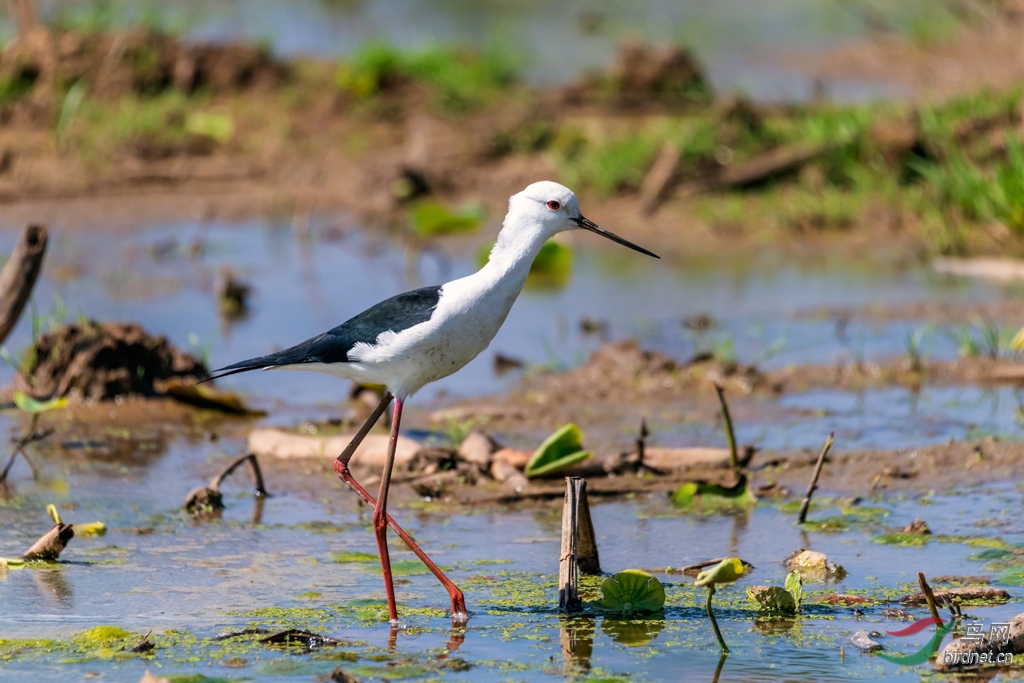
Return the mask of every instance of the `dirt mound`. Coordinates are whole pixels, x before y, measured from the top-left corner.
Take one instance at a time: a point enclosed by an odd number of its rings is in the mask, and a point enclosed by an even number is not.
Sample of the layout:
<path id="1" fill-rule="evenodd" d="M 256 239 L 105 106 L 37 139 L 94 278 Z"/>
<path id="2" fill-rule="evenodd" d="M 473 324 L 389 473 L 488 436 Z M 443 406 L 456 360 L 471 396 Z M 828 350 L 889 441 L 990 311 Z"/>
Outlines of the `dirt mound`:
<path id="1" fill-rule="evenodd" d="M 703 354 L 684 362 L 679 362 L 659 352 L 642 349 L 635 340 L 607 344 L 594 352 L 585 364 L 569 372 L 538 378 L 538 382 L 548 392 L 566 397 L 585 396 L 602 399 L 613 396 L 624 397 L 661 392 L 673 393 L 706 383 L 715 382 L 725 385 L 732 385 L 744 392 L 749 392 L 762 383 L 762 377 L 755 368 L 717 359 L 709 354 Z M 537 386 L 531 385 L 530 390 L 536 390 Z"/>
<path id="2" fill-rule="evenodd" d="M 207 368 L 191 355 L 173 347 L 164 337 L 151 337 L 137 323 L 98 323 L 90 321 L 83 324 L 67 325 L 41 336 L 30 352 L 31 360 L 25 372 L 25 379 L 32 394 L 43 396 L 70 396 L 76 398 L 103 400 L 131 394 L 150 396 L 160 393 L 160 381 L 172 378 L 204 379 L 209 376 Z"/>
<path id="3" fill-rule="evenodd" d="M 0 83 L 29 95 L 35 106 L 52 107 L 56 93 L 78 82 L 87 83 L 90 93 L 111 96 L 128 94 L 153 95 L 173 87 L 185 93 L 191 93 L 201 88 L 214 92 L 242 90 L 262 85 L 277 85 L 287 76 L 287 68 L 258 46 L 238 44 L 188 44 L 175 37 L 145 28 L 121 32 L 80 33 L 76 32 L 54 32 L 38 27 L 22 36 L 11 40 L 0 54 Z"/>
<path id="4" fill-rule="evenodd" d="M 640 41 L 633 40 L 624 42 L 609 73 L 587 78 L 578 84 L 569 88 L 566 93 L 570 100 L 611 100 L 615 104 L 625 107 L 643 107 L 655 103 L 670 105 L 706 105 L 712 101 L 712 91 L 703 73 L 703 68 L 691 52 L 684 47 L 672 45 L 659 48 L 652 47 Z"/>

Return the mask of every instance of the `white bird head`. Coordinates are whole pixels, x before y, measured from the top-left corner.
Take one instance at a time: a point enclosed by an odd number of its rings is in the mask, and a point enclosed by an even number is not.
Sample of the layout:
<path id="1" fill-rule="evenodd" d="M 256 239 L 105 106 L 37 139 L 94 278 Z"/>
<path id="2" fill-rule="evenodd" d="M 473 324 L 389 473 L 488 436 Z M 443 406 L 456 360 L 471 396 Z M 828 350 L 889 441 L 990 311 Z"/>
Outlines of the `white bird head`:
<path id="1" fill-rule="evenodd" d="M 509 201 L 509 216 L 519 221 L 540 226 L 544 239 L 567 230 L 582 229 L 594 232 L 636 251 L 656 258 L 660 258 L 655 254 L 632 243 L 600 227 L 581 215 L 576 196 L 569 188 L 552 181 L 540 181 L 532 184 L 519 193 L 512 196 Z"/>

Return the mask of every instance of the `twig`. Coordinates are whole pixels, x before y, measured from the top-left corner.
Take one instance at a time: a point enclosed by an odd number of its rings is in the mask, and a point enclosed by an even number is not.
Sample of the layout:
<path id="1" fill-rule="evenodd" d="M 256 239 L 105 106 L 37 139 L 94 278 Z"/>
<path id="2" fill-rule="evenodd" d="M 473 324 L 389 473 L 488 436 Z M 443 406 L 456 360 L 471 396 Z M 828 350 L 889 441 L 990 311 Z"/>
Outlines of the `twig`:
<path id="1" fill-rule="evenodd" d="M 258 461 L 254 453 L 249 453 L 233 462 L 216 477 L 211 483 L 211 487 L 214 491 L 219 492 L 219 488 L 224 479 L 243 463 L 249 461 L 253 477 L 256 496 L 266 496 L 267 494 Z"/>
<path id="2" fill-rule="evenodd" d="M 584 481 L 576 477 L 566 477 L 565 503 L 563 507 L 561 552 L 559 567 L 559 609 L 568 612 L 575 612 L 580 610 L 582 606 L 578 594 L 578 515 L 580 494 Z"/>
<path id="3" fill-rule="evenodd" d="M 25 227 L 15 248 L 0 274 L 0 344 L 4 341 L 17 322 L 31 294 L 41 268 L 47 245 L 47 229 L 41 225 L 30 224 Z"/>
<path id="4" fill-rule="evenodd" d="M 44 439 L 56 430 L 52 428 L 36 432 L 39 419 L 39 413 L 32 413 L 28 427 L 23 435 L 16 440 L 14 449 L 6 466 L 0 474 L 0 484 L 4 483 L 18 455 L 21 454 L 28 464 L 33 473 L 33 477 L 35 477 L 35 469 L 27 455 L 24 451 L 24 447 L 29 444 Z"/>
<path id="5" fill-rule="evenodd" d="M 713 627 L 715 634 L 722 649 L 723 653 L 729 653 L 730 651 L 723 638 L 712 609 L 712 599 L 715 592 L 715 588 L 713 583 L 708 583 L 708 592 L 706 604 L 706 610 Z"/>
<path id="6" fill-rule="evenodd" d="M 642 417 L 639 428 L 638 436 L 636 440 L 636 443 L 638 455 L 638 465 L 644 466 L 645 446 L 646 439 L 649 433 L 645 417 Z"/>
<path id="7" fill-rule="evenodd" d="M 6 480 L 7 476 L 15 461 L 20 452 L 20 448 L 16 448 L 12 453 L 7 463 L 2 472 L 0 472 L 0 484 L 3 484 Z"/>
<path id="8" fill-rule="evenodd" d="M 818 457 L 814 472 L 809 486 L 801 504 L 798 520 L 798 524 L 803 524 L 806 520 L 806 516 L 808 511 L 812 496 L 817 487 L 817 483 L 819 478 L 824 461 L 834 441 L 834 433 L 830 433 Z"/>
<path id="9" fill-rule="evenodd" d="M 941 622 L 937 607 L 935 595 L 927 582 L 926 577 L 924 572 L 918 572 L 918 581 L 932 617 L 937 623 Z"/>
<path id="10" fill-rule="evenodd" d="M 737 449 L 735 435 L 732 421 L 722 387 L 716 382 L 714 386 L 721 405 L 721 409 L 730 451 L 730 467 L 734 473 L 739 472 L 739 467 Z"/>

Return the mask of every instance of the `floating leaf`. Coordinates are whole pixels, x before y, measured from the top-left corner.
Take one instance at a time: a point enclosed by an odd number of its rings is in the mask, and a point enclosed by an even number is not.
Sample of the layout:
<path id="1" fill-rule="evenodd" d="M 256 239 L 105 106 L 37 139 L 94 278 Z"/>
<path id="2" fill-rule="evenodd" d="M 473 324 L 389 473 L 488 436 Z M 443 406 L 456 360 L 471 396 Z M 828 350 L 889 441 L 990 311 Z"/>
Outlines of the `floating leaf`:
<path id="1" fill-rule="evenodd" d="M 475 231 L 482 222 L 484 211 L 483 206 L 479 203 L 466 206 L 454 212 L 437 200 L 428 199 L 414 203 L 409 212 L 409 218 L 413 231 L 420 236 L 426 236 Z"/>
<path id="2" fill-rule="evenodd" d="M 799 610 L 802 600 L 802 575 L 797 571 L 792 571 L 786 576 L 785 585 L 786 590 L 790 592 L 796 605 L 798 610 Z"/>
<path id="3" fill-rule="evenodd" d="M 24 411 L 36 414 L 65 407 L 68 403 L 68 397 L 61 397 L 45 401 L 40 401 L 29 396 L 22 392 L 15 392 L 13 399 L 17 407 Z"/>
<path id="4" fill-rule="evenodd" d="M 106 534 L 107 529 L 104 523 L 96 521 L 98 522 L 79 524 L 73 524 L 76 536 L 102 536 Z"/>
<path id="5" fill-rule="evenodd" d="M 734 581 L 743 576 L 745 569 L 742 561 L 738 558 L 733 557 L 724 559 L 716 566 L 701 572 L 698 576 L 696 582 L 696 586 L 704 586 L 714 584 L 725 583 Z"/>
<path id="6" fill-rule="evenodd" d="M 226 142 L 233 137 L 235 129 L 233 118 L 229 114 L 209 112 L 192 112 L 185 117 L 184 128 L 189 134 L 209 138 L 217 142 Z"/>
<path id="7" fill-rule="evenodd" d="M 778 586 L 752 586 L 747 588 L 747 595 L 749 599 L 757 603 L 763 611 L 786 615 L 794 615 L 797 611 L 797 604 L 792 594 L 787 590 Z"/>
<path id="8" fill-rule="evenodd" d="M 663 608 L 665 601 L 664 588 L 658 579 L 649 573 L 636 569 L 627 569 L 616 574 L 604 581 L 601 587 L 602 599 L 599 604 L 602 609 L 625 612 L 638 611 L 657 611 Z"/>
<path id="9" fill-rule="evenodd" d="M 590 457 L 591 453 L 582 449 L 581 443 L 582 437 L 580 430 L 576 425 L 571 423 L 563 426 L 557 430 L 544 441 L 528 462 L 524 470 L 525 475 L 530 478 L 537 477 L 553 473 L 582 461 Z"/>
<path id="10" fill-rule="evenodd" d="M 699 506 L 704 508 L 746 506 L 756 501 L 749 489 L 746 476 L 741 474 L 736 483 L 731 487 L 726 487 L 716 484 L 703 481 L 693 481 L 684 483 L 672 496 L 672 501 L 675 506 L 682 508 L 687 508 Z"/>
<path id="11" fill-rule="evenodd" d="M 20 568 L 24 567 L 26 561 L 22 558 L 0 558 L 0 568 Z"/>

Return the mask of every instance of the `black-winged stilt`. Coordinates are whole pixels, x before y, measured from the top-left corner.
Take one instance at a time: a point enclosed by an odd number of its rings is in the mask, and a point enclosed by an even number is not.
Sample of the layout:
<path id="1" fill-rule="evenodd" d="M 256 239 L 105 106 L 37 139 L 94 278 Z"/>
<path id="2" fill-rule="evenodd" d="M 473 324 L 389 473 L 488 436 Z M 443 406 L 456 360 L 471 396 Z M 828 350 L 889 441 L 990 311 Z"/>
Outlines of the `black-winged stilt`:
<path id="1" fill-rule="evenodd" d="M 381 560 L 390 618 L 394 622 L 398 620 L 386 536 L 387 525 L 392 527 L 450 593 L 453 619 L 467 618 L 464 595 L 385 511 L 404 401 L 425 385 L 458 371 L 485 349 L 501 326 L 523 286 L 531 265 L 544 243 L 555 234 L 572 229 L 587 229 L 648 256 L 658 256 L 605 230 L 581 215 L 576 197 L 570 189 L 551 181 L 540 181 L 511 197 L 505 221 L 487 262 L 477 273 L 442 285 L 422 288 L 391 297 L 327 332 L 283 351 L 239 362 L 215 371 L 214 378 L 257 369 L 288 369 L 318 371 L 359 382 L 384 385 L 388 392 L 334 464 L 337 475 L 374 509 L 373 523 Z M 353 477 L 347 465 L 358 446 L 394 398 L 395 405 L 388 453 L 376 501 Z"/>

